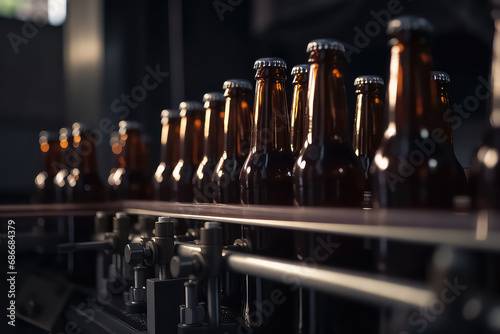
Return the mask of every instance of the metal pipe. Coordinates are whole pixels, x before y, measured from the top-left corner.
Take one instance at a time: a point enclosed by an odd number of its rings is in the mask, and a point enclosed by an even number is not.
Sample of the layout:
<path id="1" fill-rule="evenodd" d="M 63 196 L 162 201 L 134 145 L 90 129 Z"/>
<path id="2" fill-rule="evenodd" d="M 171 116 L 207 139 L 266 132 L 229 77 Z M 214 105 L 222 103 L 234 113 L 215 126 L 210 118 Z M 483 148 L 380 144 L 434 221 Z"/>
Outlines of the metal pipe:
<path id="1" fill-rule="evenodd" d="M 288 281 L 299 282 L 300 286 L 328 293 L 373 303 L 390 305 L 396 303 L 401 303 L 417 307 L 426 307 L 436 296 L 432 291 L 421 285 L 400 280 L 383 278 L 377 275 L 354 271 L 342 270 L 324 266 L 310 267 L 303 263 L 275 259 L 232 251 L 223 250 L 223 261 L 228 269 L 235 272 L 280 282 Z M 176 244 L 176 253 L 185 257 L 201 250 L 200 246 L 193 244 Z"/>
<path id="2" fill-rule="evenodd" d="M 209 318 L 209 322 L 211 327 L 219 327 L 219 277 L 212 277 L 208 280 L 207 289 L 207 306 Z"/>

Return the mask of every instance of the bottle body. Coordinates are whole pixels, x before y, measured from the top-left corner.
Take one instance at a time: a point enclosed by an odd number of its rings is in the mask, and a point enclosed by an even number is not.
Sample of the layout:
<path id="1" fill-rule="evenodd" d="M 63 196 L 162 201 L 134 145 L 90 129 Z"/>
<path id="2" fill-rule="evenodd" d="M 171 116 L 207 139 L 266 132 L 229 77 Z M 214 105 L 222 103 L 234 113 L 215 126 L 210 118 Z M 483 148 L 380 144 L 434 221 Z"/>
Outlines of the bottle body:
<path id="1" fill-rule="evenodd" d="M 235 79 L 237 80 L 229 80 L 224 83 L 226 102 L 225 108 L 224 131 L 224 149 L 213 174 L 212 180 L 215 186 L 215 192 L 214 202 L 219 203 L 240 203 L 240 183 L 239 178 L 241 170 L 247 156 L 250 144 L 251 114 L 250 109 L 252 105 L 251 96 L 251 84 L 247 81 Z"/>
<path id="2" fill-rule="evenodd" d="M 201 104 L 197 102 L 182 102 L 179 109 L 181 110 L 180 141 L 180 145 L 179 160 L 173 170 L 169 180 L 169 185 L 171 188 L 171 201 L 182 202 L 193 202 L 193 185 L 192 180 L 195 172 L 203 157 L 203 128 L 205 112 Z"/>
<path id="3" fill-rule="evenodd" d="M 179 159 L 180 135 L 180 121 L 181 119 L 178 110 L 166 110 L 168 109 L 162 111 L 162 124 L 161 141 L 160 162 L 154 174 L 153 180 L 155 191 L 154 199 L 156 200 L 167 201 L 171 199 L 171 191 L 168 182 L 174 168 Z"/>
<path id="4" fill-rule="evenodd" d="M 73 153 L 75 167 L 70 170 L 67 177 L 68 189 L 68 201 L 75 203 L 94 202 L 102 201 L 106 199 L 106 190 L 98 174 L 95 142 L 93 133 L 80 123 L 74 123 L 72 128 L 73 142 Z"/>
<path id="5" fill-rule="evenodd" d="M 308 109 L 309 115 L 309 130 L 307 139 L 297 159 L 294 169 L 294 184 L 295 204 L 301 206 L 328 206 L 359 207 L 363 199 L 364 176 L 359 159 L 354 153 L 350 139 L 348 127 L 348 119 L 345 89 L 341 64 L 343 46 L 339 42 L 336 49 L 318 50 L 312 50 L 310 56 Z"/>
<path id="6" fill-rule="evenodd" d="M 215 185 L 212 181 L 213 174 L 223 150 L 224 124 L 225 102 L 224 96 L 220 93 L 207 93 L 204 97 L 205 108 L 206 110 L 205 117 L 204 140 L 204 155 L 193 178 L 193 187 L 194 197 L 193 199 L 195 203 L 212 203 L 216 194 Z"/>
<path id="7" fill-rule="evenodd" d="M 446 138 L 445 132 L 436 124 L 437 98 L 430 88 L 430 71 L 432 67 L 432 58 L 428 42 L 430 24 L 423 19 L 417 20 L 408 17 L 401 19 L 407 21 L 393 20 L 387 31 L 394 37 L 391 51 L 390 79 L 388 85 L 388 106 L 390 121 L 382 143 L 376 154 L 374 168 L 372 169 L 374 198 L 374 207 L 423 208 L 452 208 L 455 193 L 455 184 L 459 176 L 453 168 L 453 157 L 444 145 Z"/>
<path id="8" fill-rule="evenodd" d="M 143 139 L 142 134 L 141 127 L 137 122 L 121 121 L 119 125 L 119 143 L 115 143 L 115 151 L 119 150 L 118 158 L 119 166 L 111 170 L 110 176 L 108 178 L 108 182 L 111 188 L 111 197 L 113 200 L 136 199 L 141 199 L 143 200 L 152 198 L 152 186 L 150 181 L 150 177 L 146 162 L 150 160 L 149 152 Z"/>
<path id="9" fill-rule="evenodd" d="M 56 203 L 56 186 L 53 179 L 56 177 L 58 170 L 58 165 L 61 159 L 61 148 L 57 136 L 53 133 L 42 131 L 39 137 L 39 141 L 41 153 L 42 167 L 40 171 L 35 178 L 35 186 L 34 201 L 37 203 Z"/>
<path id="10" fill-rule="evenodd" d="M 384 99 L 383 94 L 383 78 L 376 76 L 362 76 L 355 79 L 356 101 L 356 109 L 353 136 L 353 148 L 361 163 L 364 171 L 365 180 L 364 195 L 364 207 L 372 207 L 371 200 L 372 182 L 370 174 L 370 169 L 372 165 L 375 154 L 382 140 L 384 130 L 383 103 Z"/>

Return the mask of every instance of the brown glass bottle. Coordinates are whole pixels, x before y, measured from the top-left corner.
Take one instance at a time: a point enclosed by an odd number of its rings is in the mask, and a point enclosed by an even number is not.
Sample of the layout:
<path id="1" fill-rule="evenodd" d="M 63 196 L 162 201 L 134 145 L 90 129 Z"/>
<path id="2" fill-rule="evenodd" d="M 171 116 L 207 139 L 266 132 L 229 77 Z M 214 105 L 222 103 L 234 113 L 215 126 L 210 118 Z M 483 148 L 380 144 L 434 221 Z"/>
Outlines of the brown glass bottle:
<path id="1" fill-rule="evenodd" d="M 294 161 L 290 143 L 290 131 L 286 101 L 285 85 L 286 73 L 285 75 L 286 64 L 281 58 L 261 58 L 255 62 L 256 76 L 254 119 L 250 152 L 243 166 L 240 177 L 241 195 L 241 203 L 246 204 L 283 205 L 293 205 L 292 184 L 291 172 Z"/>
<path id="2" fill-rule="evenodd" d="M 260 58 L 254 64 L 256 83 L 255 93 L 254 120 L 250 152 L 240 174 L 241 198 L 242 204 L 281 205 L 293 205 L 293 198 L 292 171 L 294 159 L 290 143 L 290 133 L 285 91 L 286 67 L 285 61 L 279 58 Z M 292 290 L 287 285 L 247 276 L 243 305 L 243 310 L 245 325 L 251 327 L 254 333 L 292 333 L 293 323 L 290 319 L 294 311 L 294 298 Z M 293 235 L 291 231 L 253 226 L 243 226 L 243 237 L 248 240 L 252 246 L 252 252 L 263 255 L 289 259 L 293 257 Z M 254 317 L 255 312 L 261 312 L 259 302 L 263 300 L 271 300 L 274 292 L 279 290 L 283 303 L 275 306 L 274 313 L 268 317 Z"/>
<path id="3" fill-rule="evenodd" d="M 205 112 L 200 102 L 181 102 L 179 106 L 181 119 L 180 132 L 180 144 L 179 159 L 173 170 L 169 180 L 169 185 L 171 188 L 171 201 L 182 202 L 193 202 L 193 185 L 192 180 L 195 172 L 203 157 L 203 128 Z"/>
<path id="4" fill-rule="evenodd" d="M 364 177 L 362 168 L 358 158 L 354 153 L 349 133 L 348 114 L 344 81 L 342 69 L 344 46 L 336 40 L 325 39 L 311 41 L 306 49 L 310 56 L 308 109 L 309 117 L 309 129 L 307 139 L 294 167 L 294 185 L 295 203 L 300 206 L 347 206 L 356 207 L 361 205 L 363 198 Z"/>
<path id="5" fill-rule="evenodd" d="M 216 186 L 212 181 L 213 174 L 224 149 L 224 125 L 225 99 L 223 94 L 218 92 L 213 92 L 204 94 L 203 100 L 205 109 L 204 148 L 204 155 L 193 178 L 194 203 L 213 203 L 216 192 Z"/>
<path id="6" fill-rule="evenodd" d="M 298 156 L 303 146 L 307 136 L 309 122 L 307 112 L 308 75 L 309 65 L 305 64 L 301 65 L 297 65 L 293 67 L 291 73 L 293 77 L 294 90 L 293 91 L 293 97 L 291 111 L 291 140 L 292 150 L 296 158 Z"/>
<path id="7" fill-rule="evenodd" d="M 239 176 L 242 167 L 248 154 L 250 144 L 251 120 L 250 109 L 252 105 L 252 85 L 248 81 L 240 79 L 232 79 L 224 82 L 223 87 L 226 100 L 225 105 L 224 134 L 224 147 L 212 177 L 215 188 L 214 202 L 219 203 L 240 203 L 240 189 Z"/>
<path id="8" fill-rule="evenodd" d="M 56 202 L 56 186 L 54 183 L 54 179 L 58 171 L 57 167 L 60 161 L 62 148 L 60 147 L 57 135 L 52 132 L 42 131 L 39 135 L 39 141 L 41 154 L 42 168 L 35 178 L 35 186 L 34 201 L 37 203 L 52 203 Z"/>
<path id="9" fill-rule="evenodd" d="M 355 90 L 357 95 L 356 102 L 356 109 L 353 136 L 353 147 L 355 154 L 359 157 L 365 174 L 364 207 L 371 207 L 371 192 L 372 188 L 371 183 L 370 171 L 376 151 L 379 147 L 382 140 L 385 129 L 384 124 L 384 115 L 383 110 L 384 96 L 383 92 L 384 84 L 382 77 L 371 75 L 364 75 L 356 78 L 354 82 Z"/>
<path id="10" fill-rule="evenodd" d="M 69 202 L 68 196 L 70 187 L 66 179 L 72 169 L 76 167 L 77 157 L 73 145 L 73 137 L 71 128 L 66 127 L 59 130 L 59 146 L 61 151 L 60 155 L 60 159 L 56 165 L 57 173 L 53 181 L 55 185 L 56 202 L 61 203 Z"/>
<path id="11" fill-rule="evenodd" d="M 142 138 L 142 132 L 140 123 L 130 121 L 120 121 L 118 134 L 119 136 L 119 146 L 115 146 L 115 150 L 120 150 L 118 160 L 120 167 L 112 169 L 107 181 L 111 187 L 111 198 L 115 200 L 132 199 L 151 199 L 151 188 L 150 175 L 147 174 L 145 167 L 145 161 L 151 159 L 147 155 Z"/>
<path id="12" fill-rule="evenodd" d="M 390 21 L 387 31 L 391 38 L 391 58 L 387 105 L 389 114 L 389 124 L 382 143 L 376 154 L 372 171 L 374 203 L 374 207 L 452 208 L 455 191 L 454 185 L 459 181 L 459 175 L 453 168 L 453 157 L 443 144 L 446 139 L 445 131 L 436 124 L 437 98 L 430 88 L 430 71 L 432 67 L 432 57 L 428 40 L 432 28 L 429 22 L 422 18 L 407 16 Z"/>
<path id="13" fill-rule="evenodd" d="M 179 110 L 171 109 L 164 109 L 161 114 L 162 131 L 161 132 L 161 141 L 160 162 L 155 172 L 153 181 L 155 189 L 155 200 L 169 201 L 171 199 L 170 188 L 168 184 L 169 179 L 172 172 L 179 159 L 180 137 L 180 127 L 181 119 Z"/>
<path id="14" fill-rule="evenodd" d="M 68 200 L 73 203 L 94 202 L 104 201 L 106 197 L 106 191 L 99 177 L 97 167 L 96 147 L 94 141 L 94 134 L 84 125 L 78 122 L 73 124 L 72 129 L 74 155 L 75 163 L 75 167 L 70 170 L 66 179 L 68 183 Z"/>
<path id="15" fill-rule="evenodd" d="M 436 125 L 438 129 L 442 129 L 446 138 L 443 144 L 446 149 L 452 157 L 452 168 L 458 176 L 456 186 L 456 194 L 464 195 L 467 191 L 467 178 L 464 169 L 456 157 L 453 145 L 453 138 L 452 129 L 449 121 L 450 113 L 450 100 L 449 95 L 450 77 L 446 72 L 436 71 L 431 71 L 431 81 L 430 85 L 437 102 L 438 107 L 436 115 Z"/>
<path id="16" fill-rule="evenodd" d="M 470 193 L 473 203 L 475 209 L 485 209 L 497 211 L 500 210 L 500 123 L 500 13 L 498 4 L 491 14 L 495 21 L 495 32 L 493 42 L 493 55 L 491 71 L 491 85 L 492 89 L 491 110 L 489 120 L 489 126 L 476 153 L 474 155 L 471 162 Z"/>

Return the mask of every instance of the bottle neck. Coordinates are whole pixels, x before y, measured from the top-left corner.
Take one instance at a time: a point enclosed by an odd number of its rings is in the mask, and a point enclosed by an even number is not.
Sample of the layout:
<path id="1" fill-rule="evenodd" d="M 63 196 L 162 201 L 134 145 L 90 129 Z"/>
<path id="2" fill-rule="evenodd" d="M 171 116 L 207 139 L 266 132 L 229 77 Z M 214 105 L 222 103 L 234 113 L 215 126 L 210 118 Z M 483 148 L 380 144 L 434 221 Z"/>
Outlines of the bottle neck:
<path id="1" fill-rule="evenodd" d="M 342 52 L 334 50 L 324 50 L 320 51 L 313 51 L 310 57 L 308 107 L 309 119 L 308 142 L 321 145 L 332 141 L 349 142 L 348 113 L 343 73 L 341 69 L 342 58 L 343 56 Z"/>
<path id="2" fill-rule="evenodd" d="M 250 137 L 251 125 L 249 95 L 240 88 L 230 88 L 226 93 L 225 111 L 224 120 L 224 150 L 228 156 L 237 157 L 244 156 L 248 153 L 248 149 L 250 141 Z"/>
<path id="3" fill-rule="evenodd" d="M 171 118 L 164 120 L 162 128 L 161 137 L 161 151 L 160 162 L 165 164 L 165 166 L 172 166 L 178 161 L 179 157 L 179 144 L 180 122 L 182 120 L 178 117 L 174 118 Z"/>
<path id="4" fill-rule="evenodd" d="M 220 134 L 224 130 L 219 126 L 222 124 L 221 120 L 221 116 L 224 117 L 224 101 L 210 101 L 206 109 L 205 113 L 204 136 L 204 156 L 211 160 L 217 160 L 222 153 L 220 146 Z"/>
<path id="5" fill-rule="evenodd" d="M 384 126 L 383 125 L 383 106 L 382 87 L 377 84 L 365 84 L 356 89 L 357 96 L 356 101 L 356 109 L 353 139 L 353 148 L 357 156 L 373 156 L 378 148 L 383 137 Z"/>
<path id="6" fill-rule="evenodd" d="M 184 161 L 184 165 L 190 163 L 197 165 L 201 162 L 203 150 L 203 131 L 204 111 L 200 110 L 191 110 L 187 116 L 182 117 L 180 127 L 180 146 L 179 159 Z"/>
<path id="7" fill-rule="evenodd" d="M 432 124 L 432 119 L 436 104 L 431 100 L 430 81 L 430 73 L 432 66 L 432 59 L 428 44 L 417 41 L 412 41 L 405 43 L 400 43 L 392 47 L 391 52 L 390 77 L 388 88 L 388 107 L 390 122 L 388 129 L 388 134 L 391 135 L 395 132 L 399 134 L 419 134 L 431 130 Z"/>
<path id="8" fill-rule="evenodd" d="M 256 76 L 256 89 L 254 115 L 254 126 L 252 136 L 252 143 L 251 152 L 283 151 L 287 152 L 291 151 L 289 126 L 285 88 L 285 74 L 284 69 L 269 67 L 258 69 Z"/>
<path id="9" fill-rule="evenodd" d="M 442 81 L 435 80 L 431 80 L 431 88 L 434 97 L 437 101 L 438 108 L 436 110 L 435 116 L 435 120 L 436 128 L 443 130 L 446 137 L 446 139 L 443 144 L 448 148 L 453 150 L 452 137 L 452 130 L 449 121 L 450 107 L 450 103 L 448 91 L 448 84 Z"/>
<path id="10" fill-rule="evenodd" d="M 303 73 L 300 73 L 295 76 L 293 81 L 294 85 L 293 96 L 291 111 L 291 138 L 292 150 L 296 155 L 301 149 L 305 141 L 307 132 L 307 110 L 306 112 L 307 104 L 307 74 Z"/>

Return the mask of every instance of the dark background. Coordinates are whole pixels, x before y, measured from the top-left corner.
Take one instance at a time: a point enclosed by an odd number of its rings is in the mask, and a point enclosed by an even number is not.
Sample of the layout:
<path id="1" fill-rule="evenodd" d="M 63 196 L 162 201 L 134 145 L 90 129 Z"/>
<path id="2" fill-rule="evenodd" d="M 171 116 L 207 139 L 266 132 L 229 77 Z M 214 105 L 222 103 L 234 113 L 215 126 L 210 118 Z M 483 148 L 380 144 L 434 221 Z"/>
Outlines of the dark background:
<path id="1" fill-rule="evenodd" d="M 158 65 L 162 71 L 176 73 L 167 78 L 131 111 L 127 119 L 140 121 L 151 138 L 153 146 L 153 167 L 157 164 L 159 155 L 160 113 L 163 108 L 176 108 L 181 99 L 200 100 L 206 91 L 220 91 L 224 80 L 232 78 L 243 78 L 253 81 L 253 63 L 256 58 L 274 56 L 285 58 L 289 66 L 307 62 L 306 46 L 308 41 L 318 38 L 336 38 L 351 46 L 359 46 L 360 33 L 372 29 L 366 46 L 350 54 L 351 60 L 346 69 L 346 86 L 352 120 L 354 108 L 353 80 L 357 75 L 372 74 L 388 75 L 389 51 L 385 29 L 370 12 L 386 11 L 393 6 L 405 14 L 423 15 L 434 24 L 433 50 L 435 69 L 448 72 L 452 80 L 452 102 L 460 104 L 469 96 L 474 96 L 479 76 L 488 78 L 491 61 L 491 48 L 494 30 L 488 0 L 405 0 L 397 1 L 363 0 L 239 0 L 197 1 L 192 0 L 146 1 L 105 0 L 99 2 L 102 25 L 99 34 L 104 52 L 99 56 L 103 66 L 88 67 L 87 72 L 100 71 L 100 96 L 93 96 L 84 75 L 72 70 L 63 56 L 74 46 L 68 42 L 79 38 L 74 28 L 68 33 L 68 22 L 78 22 L 76 31 L 85 31 L 90 23 L 79 17 L 79 10 L 68 9 L 67 23 L 59 27 L 45 26 L 15 53 L 6 35 L 10 32 L 21 33 L 25 22 L 12 19 L 0 19 L 0 203 L 29 202 L 33 181 L 40 167 L 38 133 L 42 130 L 56 130 L 75 121 L 83 120 L 96 128 L 102 118 L 110 118 L 116 125 L 120 119 L 111 106 L 113 101 L 142 83 L 146 66 L 154 68 Z M 481 101 L 472 114 L 455 132 L 455 149 L 460 162 L 467 167 L 474 148 L 482 136 L 489 112 L 486 102 Z M 110 169 L 111 155 L 107 136 L 99 147 L 99 168 L 103 181 Z M 99 100 L 97 110 L 88 110 L 80 103 L 90 97 Z M 67 6 L 86 6 L 87 0 L 71 0 Z M 287 81 L 288 98 L 291 102 L 291 80 Z M 74 83 L 68 88 L 68 72 Z M 184 60 L 180 67 L 176 65 L 179 58 Z"/>

